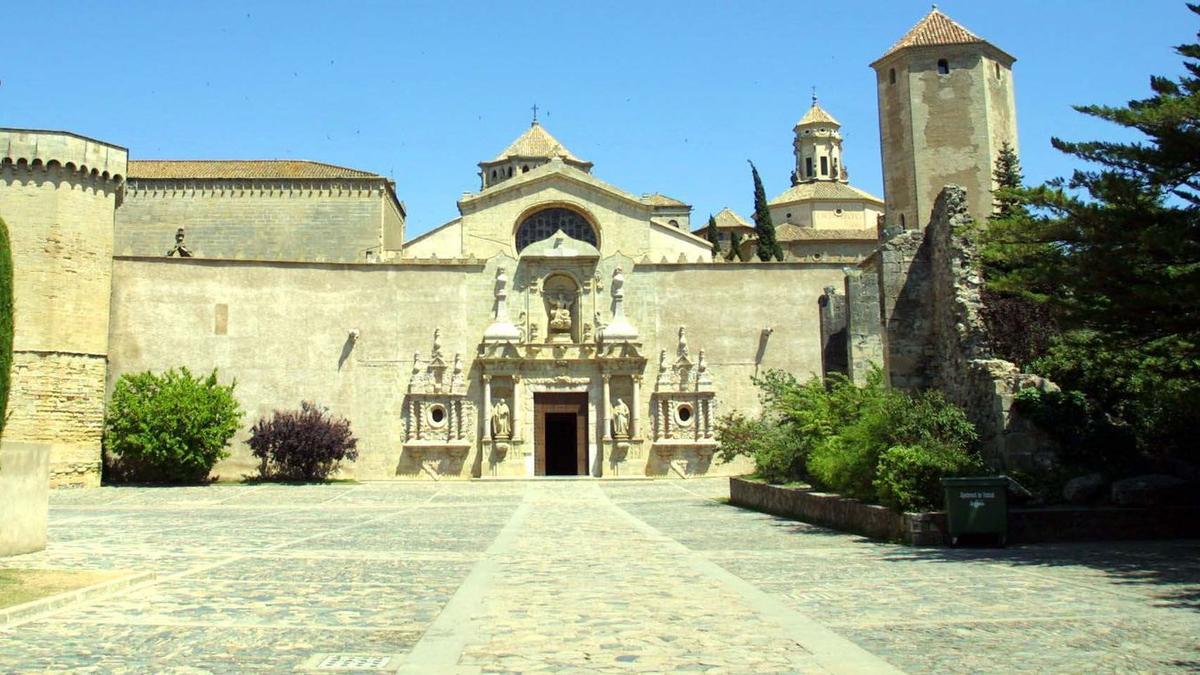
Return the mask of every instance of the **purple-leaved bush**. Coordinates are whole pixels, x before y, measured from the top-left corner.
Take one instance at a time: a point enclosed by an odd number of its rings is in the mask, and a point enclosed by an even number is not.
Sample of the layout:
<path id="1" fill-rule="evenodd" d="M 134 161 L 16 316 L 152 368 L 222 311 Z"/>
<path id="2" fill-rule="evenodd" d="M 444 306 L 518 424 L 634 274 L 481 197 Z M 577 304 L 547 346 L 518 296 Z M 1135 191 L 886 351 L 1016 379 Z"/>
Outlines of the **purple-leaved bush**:
<path id="1" fill-rule="evenodd" d="M 357 457 L 357 439 L 352 435 L 348 419 L 332 417 L 326 409 L 305 400 L 299 410 L 275 411 L 270 419 L 262 418 L 254 425 L 248 442 L 254 456 L 263 461 L 260 470 L 263 477 L 290 480 L 324 480 L 339 467 L 341 460 L 354 461 Z"/>

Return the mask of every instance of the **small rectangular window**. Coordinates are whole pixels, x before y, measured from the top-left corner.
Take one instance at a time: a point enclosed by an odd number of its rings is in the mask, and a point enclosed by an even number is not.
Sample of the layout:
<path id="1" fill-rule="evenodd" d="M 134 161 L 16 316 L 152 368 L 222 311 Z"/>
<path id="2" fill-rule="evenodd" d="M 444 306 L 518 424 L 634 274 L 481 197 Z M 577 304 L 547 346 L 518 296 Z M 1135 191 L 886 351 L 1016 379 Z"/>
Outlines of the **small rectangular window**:
<path id="1" fill-rule="evenodd" d="M 950 68 L 947 59 L 940 59 L 937 63 L 937 67 L 939 75 L 948 75 L 950 72 Z"/>
<path id="2" fill-rule="evenodd" d="M 821 176 L 829 176 L 828 165 L 828 158 L 823 156 L 820 159 Z"/>
<path id="3" fill-rule="evenodd" d="M 811 157 L 806 158 L 806 177 L 814 177 L 814 172 L 813 161 Z"/>

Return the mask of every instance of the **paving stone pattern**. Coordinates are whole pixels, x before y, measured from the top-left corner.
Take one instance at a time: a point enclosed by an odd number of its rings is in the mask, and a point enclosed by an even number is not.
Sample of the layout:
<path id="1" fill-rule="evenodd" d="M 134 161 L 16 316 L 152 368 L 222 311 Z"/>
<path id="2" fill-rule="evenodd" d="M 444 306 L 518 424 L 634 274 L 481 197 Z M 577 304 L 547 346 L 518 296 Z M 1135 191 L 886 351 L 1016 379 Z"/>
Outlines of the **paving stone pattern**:
<path id="1" fill-rule="evenodd" d="M 884 544 L 725 505 L 727 480 L 578 481 L 221 486 L 169 489 L 106 488 L 52 493 L 50 548 L 4 561 L 17 566 L 156 571 L 156 579 L 104 598 L 79 603 L 0 629 L 0 672 L 501 672 L 560 671 L 855 672 L 897 670 L 913 672 L 1090 672 L 1196 670 L 1200 663 L 1200 541 L 1019 547 L 1001 550 L 916 549 Z"/>

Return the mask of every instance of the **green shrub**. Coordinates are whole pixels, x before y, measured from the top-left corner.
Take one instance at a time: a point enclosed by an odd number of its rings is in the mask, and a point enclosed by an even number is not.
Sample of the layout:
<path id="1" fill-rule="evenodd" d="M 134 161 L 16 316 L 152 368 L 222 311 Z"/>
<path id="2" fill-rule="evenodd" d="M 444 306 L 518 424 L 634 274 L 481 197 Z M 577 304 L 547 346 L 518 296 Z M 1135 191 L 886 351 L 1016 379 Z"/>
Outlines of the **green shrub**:
<path id="1" fill-rule="evenodd" d="M 226 445 L 238 429 L 242 413 L 233 393 L 235 384 L 218 385 L 216 370 L 206 377 L 194 377 L 185 367 L 158 374 L 150 372 L 123 375 L 116 383 L 107 413 L 104 440 L 106 478 L 127 481 L 165 483 L 202 482 L 217 462 L 228 456 Z"/>
<path id="2" fill-rule="evenodd" d="M 880 503 L 900 512 L 939 509 L 943 502 L 943 491 L 940 481 L 941 477 L 968 475 L 978 473 L 985 470 L 977 455 L 963 449 L 935 444 L 931 445 L 901 445 L 890 448 L 881 454 L 875 473 L 874 487 Z"/>
<path id="3" fill-rule="evenodd" d="M 882 372 L 875 368 L 863 386 L 857 386 L 845 377 L 836 374 L 823 381 L 815 377 L 802 384 L 786 372 L 770 371 L 756 379 L 764 413 L 754 420 L 735 412 L 718 420 L 717 438 L 721 445 L 720 456 L 727 461 L 738 455 L 754 458 L 759 476 L 771 482 L 809 481 L 821 488 L 873 503 L 882 499 L 895 508 L 916 508 L 936 498 L 939 478 L 969 469 L 979 470 L 980 464 L 972 449 L 977 441 L 976 431 L 961 409 L 947 402 L 939 392 L 922 392 L 912 395 L 886 386 Z"/>
<path id="4" fill-rule="evenodd" d="M 754 459 L 758 476 L 771 483 L 784 483 L 797 480 L 803 476 L 804 468 L 803 455 L 785 427 L 764 417 L 750 418 L 736 412 L 718 417 L 715 434 L 720 446 L 718 457 L 727 463 L 740 455 Z"/>
<path id="5" fill-rule="evenodd" d="M 331 417 L 325 409 L 305 400 L 298 411 L 275 411 L 271 419 L 262 418 L 253 426 L 248 443 L 254 456 L 262 460 L 261 474 L 265 478 L 281 478 L 287 480 L 324 480 L 339 467 L 341 460 L 354 461 L 357 457 L 357 439 L 352 435 L 348 419 Z"/>

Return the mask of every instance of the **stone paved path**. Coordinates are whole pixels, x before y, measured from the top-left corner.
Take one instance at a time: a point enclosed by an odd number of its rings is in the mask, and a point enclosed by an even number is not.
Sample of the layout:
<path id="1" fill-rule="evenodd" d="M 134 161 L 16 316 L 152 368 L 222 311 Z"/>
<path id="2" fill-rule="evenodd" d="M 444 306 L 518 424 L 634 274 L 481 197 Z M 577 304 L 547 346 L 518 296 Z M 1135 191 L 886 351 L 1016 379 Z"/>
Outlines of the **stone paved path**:
<path id="1" fill-rule="evenodd" d="M 1200 669 L 1200 541 L 1027 547 L 987 551 L 908 548 L 878 543 L 724 505 L 726 480 L 685 481 L 572 481 L 374 484 L 314 486 L 224 486 L 166 489 L 106 489 L 52 493 L 50 549 L 10 560 L 13 565 L 154 571 L 157 579 L 101 600 L 74 605 L 0 629 L 0 672 L 315 672 L 341 665 L 344 672 L 493 672 L 546 671 L 873 672 L 1097 672 Z"/>

